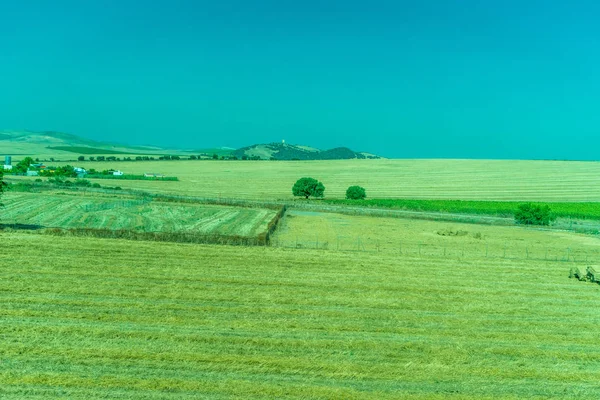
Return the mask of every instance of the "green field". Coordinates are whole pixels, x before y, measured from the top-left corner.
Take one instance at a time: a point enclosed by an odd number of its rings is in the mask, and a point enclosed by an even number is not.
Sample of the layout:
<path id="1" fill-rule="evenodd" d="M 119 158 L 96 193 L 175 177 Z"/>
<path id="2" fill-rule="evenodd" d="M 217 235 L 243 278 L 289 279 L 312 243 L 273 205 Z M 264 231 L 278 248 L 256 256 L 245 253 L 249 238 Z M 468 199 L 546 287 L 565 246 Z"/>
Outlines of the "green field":
<path id="1" fill-rule="evenodd" d="M 2 210 L 0 223 L 9 224 L 35 225 L 45 227 L 72 229 L 76 228 L 122 230 L 131 230 L 143 232 L 184 232 L 204 234 L 234 235 L 252 237 L 266 231 L 268 223 L 276 215 L 274 210 L 191 204 L 166 203 L 135 198 L 117 197 L 103 197 L 94 192 L 83 195 L 66 195 L 43 193 L 14 193 L 3 197 L 4 208 Z"/>
<path id="2" fill-rule="evenodd" d="M 445 399 L 522 399 L 526 398 L 599 399 L 600 345 L 597 335 L 600 286 L 567 279 L 569 263 L 488 259 L 452 260 L 441 257 L 402 257 L 379 254 L 325 251 L 190 245 L 84 238 L 59 238 L 13 233 L 0 235 L 0 301 L 1 341 L 0 398 L 71 398 L 178 399 L 192 398 Z"/>
<path id="3" fill-rule="evenodd" d="M 359 201 L 351 200 L 326 200 L 326 203 L 340 205 L 355 207 L 378 208 L 432 212 L 456 213 L 490 215 L 512 217 L 520 204 L 524 202 L 510 201 L 475 201 L 453 200 L 425 200 L 403 199 L 367 199 Z M 556 217 L 591 219 L 600 219 L 600 203 L 596 202 L 551 202 L 551 208 L 552 212 Z"/>
<path id="4" fill-rule="evenodd" d="M 368 198 L 484 200 L 517 201 L 600 202 L 600 186 L 597 181 L 600 174 L 600 162 L 529 161 L 499 160 L 351 160 L 329 161 L 234 161 L 192 160 L 187 161 L 107 162 L 87 162 L 79 163 L 83 168 L 100 170 L 111 168 L 118 169 L 127 174 L 140 174 L 151 172 L 178 177 L 180 182 L 124 182 L 121 186 L 165 193 L 207 197 L 219 197 L 253 199 L 292 199 L 291 188 L 296 180 L 306 175 L 324 182 L 326 198 L 343 199 L 347 188 L 352 185 L 360 185 L 366 188 Z"/>
<path id="5" fill-rule="evenodd" d="M 77 146 L 51 146 L 47 148 L 50 150 L 56 150 L 73 153 L 76 153 L 80 155 L 107 155 L 105 154 L 114 155 L 118 154 L 121 155 L 126 155 L 132 153 L 120 151 L 108 149 L 95 148 L 91 147 Z"/>

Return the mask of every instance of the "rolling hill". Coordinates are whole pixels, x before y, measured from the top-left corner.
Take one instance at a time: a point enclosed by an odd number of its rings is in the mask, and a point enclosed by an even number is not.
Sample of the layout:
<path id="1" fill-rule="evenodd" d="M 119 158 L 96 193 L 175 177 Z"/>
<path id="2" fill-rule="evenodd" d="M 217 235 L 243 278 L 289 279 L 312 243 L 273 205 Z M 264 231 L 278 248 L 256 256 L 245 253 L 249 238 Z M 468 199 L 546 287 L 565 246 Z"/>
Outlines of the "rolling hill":
<path id="1" fill-rule="evenodd" d="M 242 148 L 237 150 L 225 147 L 217 148 L 188 150 L 163 148 L 156 146 L 136 146 L 103 142 L 84 138 L 73 134 L 51 131 L 14 131 L 6 130 L 0 132 L 0 155 L 29 156 L 44 158 L 54 158 L 64 160 L 73 159 L 80 155 L 88 156 L 103 155 L 107 156 L 112 155 L 177 155 L 184 156 L 205 154 L 210 157 L 214 154 L 227 157 L 234 156 L 240 159 L 245 158 L 252 158 L 286 160 L 324 160 L 380 158 L 372 154 L 353 151 L 345 147 L 341 147 L 328 150 L 322 150 L 306 146 L 294 145 L 280 143 L 258 144 Z"/>
<path id="2" fill-rule="evenodd" d="M 370 153 L 356 152 L 346 147 L 342 147 L 326 150 L 322 150 L 306 146 L 286 144 L 284 143 L 272 143 L 268 144 L 258 144 L 238 149 L 231 154 L 239 158 L 245 157 L 252 158 L 260 157 L 262 159 L 289 160 L 325 160 L 348 159 L 374 159 L 379 157 Z"/>

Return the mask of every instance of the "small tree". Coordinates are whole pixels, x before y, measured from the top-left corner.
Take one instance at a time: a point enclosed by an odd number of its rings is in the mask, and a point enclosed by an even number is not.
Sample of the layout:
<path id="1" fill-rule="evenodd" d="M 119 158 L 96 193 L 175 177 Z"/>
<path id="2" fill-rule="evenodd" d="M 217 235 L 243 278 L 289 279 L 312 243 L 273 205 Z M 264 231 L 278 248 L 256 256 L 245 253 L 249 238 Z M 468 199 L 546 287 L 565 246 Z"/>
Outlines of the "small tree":
<path id="1" fill-rule="evenodd" d="M 550 207 L 547 205 L 529 203 L 525 203 L 519 205 L 514 215 L 515 221 L 517 224 L 528 225 L 548 225 L 557 218 L 552 213 Z"/>
<path id="2" fill-rule="evenodd" d="M 216 153 L 212 155 L 212 159 L 214 160 L 218 160 L 219 157 Z"/>
<path id="3" fill-rule="evenodd" d="M 366 191 L 363 187 L 359 186 L 351 186 L 347 189 L 346 194 L 346 199 L 355 200 L 364 200 L 366 197 Z"/>
<path id="4" fill-rule="evenodd" d="M 325 188 L 323 184 L 317 180 L 313 178 L 308 177 L 304 177 L 299 179 L 294 185 L 292 189 L 293 196 L 298 196 L 305 197 L 307 200 L 310 196 L 320 198 L 324 197 L 324 192 Z"/>
<path id="5" fill-rule="evenodd" d="M 1 197 L 3 192 L 4 192 L 6 184 L 3 180 L 3 177 L 4 173 L 3 169 L 0 169 L 0 199 Z M 1 202 L 0 204 L 1 206 Z"/>
<path id="6" fill-rule="evenodd" d="M 78 157 L 78 161 L 80 161 L 80 162 L 85 160 L 85 158 L 83 155 Z"/>

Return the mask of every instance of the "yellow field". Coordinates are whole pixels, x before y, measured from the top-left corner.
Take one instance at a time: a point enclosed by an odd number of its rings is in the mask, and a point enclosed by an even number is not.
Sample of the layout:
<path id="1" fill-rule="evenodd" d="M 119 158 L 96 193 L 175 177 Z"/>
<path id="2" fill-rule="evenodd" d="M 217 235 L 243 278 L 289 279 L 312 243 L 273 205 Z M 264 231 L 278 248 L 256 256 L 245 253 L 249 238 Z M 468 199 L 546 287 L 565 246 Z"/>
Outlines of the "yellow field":
<path id="1" fill-rule="evenodd" d="M 66 238 L 17 233 L 0 234 L 0 355 L 0 398 L 56 398 L 191 399 L 195 398 L 384 399 L 522 399 L 526 398 L 595 399 L 600 397 L 598 364 L 600 349 L 597 333 L 600 286 L 566 278 L 571 263 L 477 258 L 475 254 L 462 261 L 445 257 L 399 257 L 391 253 L 352 253 L 331 251 L 191 245 L 84 238 Z"/>
<path id="2" fill-rule="evenodd" d="M 180 182 L 126 181 L 97 181 L 103 185 L 137 188 L 165 193 L 174 193 L 197 196 L 255 199 L 292 199 L 291 188 L 298 178 L 308 176 L 321 180 L 326 188 L 325 195 L 329 198 L 343 198 L 348 186 L 357 184 L 366 187 L 369 198 L 398 198 L 499 200 L 576 201 L 600 201 L 600 163 L 592 162 L 470 160 L 346 160 L 342 161 L 292 161 L 288 162 L 216 161 L 100 162 L 89 162 L 77 163 L 83 167 L 99 169 L 114 168 L 129 174 L 141 174 L 145 172 L 155 172 L 178 177 Z"/>

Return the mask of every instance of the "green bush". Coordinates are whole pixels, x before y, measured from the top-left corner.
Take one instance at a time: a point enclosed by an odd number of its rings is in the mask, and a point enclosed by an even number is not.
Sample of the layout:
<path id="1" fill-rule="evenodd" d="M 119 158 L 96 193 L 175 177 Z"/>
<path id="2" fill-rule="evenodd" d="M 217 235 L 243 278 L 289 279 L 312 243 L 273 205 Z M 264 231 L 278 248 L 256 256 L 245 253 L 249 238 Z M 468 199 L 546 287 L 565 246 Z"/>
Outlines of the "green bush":
<path id="1" fill-rule="evenodd" d="M 98 183 L 94 183 L 90 186 L 93 188 L 99 188 L 102 186 Z"/>
<path id="2" fill-rule="evenodd" d="M 514 215 L 515 221 L 517 224 L 528 225 L 548 225 L 557 218 L 555 216 L 551 211 L 550 207 L 547 205 L 528 203 L 518 205 Z"/>
<path id="3" fill-rule="evenodd" d="M 308 177 L 304 177 L 299 179 L 294 185 L 292 189 L 293 196 L 305 197 L 307 200 L 310 196 L 320 198 L 324 197 L 324 192 L 325 188 L 323 184 L 317 180 L 313 178 Z"/>
<path id="4" fill-rule="evenodd" d="M 359 186 L 351 186 L 347 189 L 346 194 L 346 199 L 353 200 L 364 200 L 366 197 L 366 191 L 363 187 Z"/>

